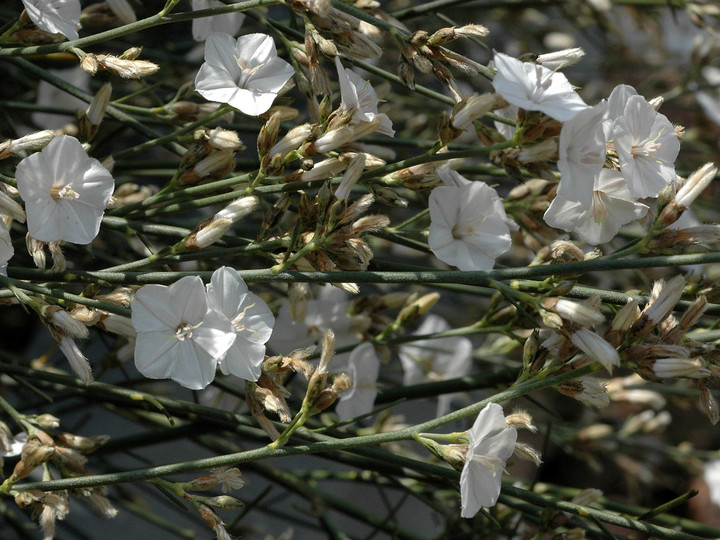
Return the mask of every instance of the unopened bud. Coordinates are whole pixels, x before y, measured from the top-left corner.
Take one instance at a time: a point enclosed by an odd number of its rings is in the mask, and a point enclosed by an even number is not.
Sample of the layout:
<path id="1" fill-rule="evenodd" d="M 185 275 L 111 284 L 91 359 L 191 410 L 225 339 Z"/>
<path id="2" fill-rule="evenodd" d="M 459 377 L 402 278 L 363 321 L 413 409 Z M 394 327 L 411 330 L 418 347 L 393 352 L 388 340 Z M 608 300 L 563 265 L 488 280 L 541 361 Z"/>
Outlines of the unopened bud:
<path id="1" fill-rule="evenodd" d="M 208 134 L 208 143 L 217 150 L 226 150 L 228 149 L 236 151 L 243 150 L 244 146 L 240 140 L 237 132 L 218 127 L 211 130 Z"/>

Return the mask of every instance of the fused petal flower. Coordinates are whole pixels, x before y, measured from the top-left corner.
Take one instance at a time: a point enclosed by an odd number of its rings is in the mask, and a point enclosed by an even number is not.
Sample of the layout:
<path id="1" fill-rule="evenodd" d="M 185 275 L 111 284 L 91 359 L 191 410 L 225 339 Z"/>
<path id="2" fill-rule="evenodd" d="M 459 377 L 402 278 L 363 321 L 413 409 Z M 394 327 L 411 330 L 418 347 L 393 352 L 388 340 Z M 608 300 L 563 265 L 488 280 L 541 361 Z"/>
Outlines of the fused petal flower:
<path id="1" fill-rule="evenodd" d="M 61 136 L 55 138 L 40 152 L 23 159 L 17 166 L 16 175 L 18 191 L 26 204 L 28 231 L 32 237 L 43 242 L 64 241 L 80 244 L 89 244 L 98 233 L 104 211 L 114 187 L 113 177 L 96 159 L 88 157 L 79 141 L 71 136 Z"/>
<path id="2" fill-rule="evenodd" d="M 665 116 L 657 112 L 643 97 L 638 95 L 629 97 L 624 110 L 624 115 L 614 121 L 612 130 L 614 141 L 622 172 L 633 195 L 640 198 L 657 196 L 667 184 L 674 182 L 676 177 L 674 163 L 679 151 L 680 145 L 673 126 Z"/>
<path id="3" fill-rule="evenodd" d="M 275 328 L 269 343 L 272 349 L 279 354 L 286 354 L 293 350 L 319 343 L 327 331 L 332 329 L 335 335 L 336 346 L 340 347 L 357 342 L 351 331 L 345 299 L 345 293 L 331 286 L 327 286 L 323 291 L 329 291 L 324 295 L 315 299 L 307 301 L 304 316 L 300 322 L 292 319 L 289 303 L 283 304 L 278 312 Z"/>
<path id="4" fill-rule="evenodd" d="M 386 114 L 378 112 L 378 97 L 371 84 L 353 71 L 343 67 L 339 59 L 336 55 L 335 60 L 341 91 L 341 103 L 343 108 L 354 110 L 351 124 L 356 124 L 364 122 L 372 122 L 376 117 L 381 120 L 376 132 L 393 137 L 394 133 L 391 120 Z"/>
<path id="5" fill-rule="evenodd" d="M 292 66 L 277 56 L 275 45 L 271 37 L 260 33 L 244 35 L 235 40 L 232 36 L 222 33 L 213 33 L 208 37 L 205 47 L 205 63 L 201 66 L 195 81 L 196 90 L 205 98 L 211 101 L 227 103 L 249 116 L 258 116 L 268 110 L 279 92 L 294 73 Z"/>
<path id="6" fill-rule="evenodd" d="M 533 63 L 521 61 L 502 53 L 496 52 L 493 59 L 497 72 L 493 81 L 494 89 L 509 103 L 530 111 L 540 111 L 561 122 L 565 122 L 571 119 L 579 112 L 588 107 L 563 74 Z"/>
<path id="7" fill-rule="evenodd" d="M 243 12 L 233 12 L 208 17 L 196 18 L 192 20 L 192 29 L 193 39 L 197 41 L 204 41 L 214 32 L 221 32 L 232 36 L 236 34 L 244 22 L 245 16 Z M 218 0 L 191 0 L 191 8 L 195 11 L 225 6 L 226 5 Z"/>
<path id="8" fill-rule="evenodd" d="M 430 249 L 440 260 L 464 270 L 485 270 L 493 268 L 496 258 L 507 251 L 511 247 L 510 229 L 507 223 L 507 218 L 496 190 L 479 181 L 460 186 L 437 186 L 430 195 L 429 206 L 431 222 L 428 241 Z"/>
<path id="9" fill-rule="evenodd" d="M 354 348 L 350 354 L 346 365 L 333 366 L 333 370 L 347 371 L 352 382 L 352 386 L 348 391 L 341 394 L 335 410 L 342 422 L 368 413 L 372 411 L 377 393 L 376 383 L 379 372 L 380 362 L 371 343 L 365 342 Z"/>
<path id="10" fill-rule="evenodd" d="M 622 174 L 611 169 L 602 169 L 594 177 L 592 196 L 589 205 L 563 196 L 560 191 L 543 216 L 548 225 L 576 234 L 585 242 L 594 245 L 611 241 L 623 226 L 644 216 L 649 208 L 644 204 L 637 202 L 629 190 Z"/>
<path id="11" fill-rule="evenodd" d="M 403 384 L 407 386 L 416 384 L 426 381 L 433 381 L 463 377 L 469 373 L 472 363 L 472 342 L 463 336 L 450 337 L 419 340 L 400 347 L 398 353 L 404 371 Z M 434 334 L 450 330 L 450 325 L 440 316 L 429 314 L 414 334 L 419 335 Z M 441 416 L 448 413 L 453 395 L 444 394 L 439 398 L 436 416 Z"/>
<path id="12" fill-rule="evenodd" d="M 222 266 L 212 274 L 211 282 L 207 287 L 209 307 L 217 310 L 229 319 L 236 334 L 236 338 L 224 357 L 219 362 L 219 366 L 224 374 L 231 374 L 244 379 L 253 381 L 257 380 L 261 372 L 260 368 L 265 356 L 265 344 L 270 337 L 274 323 L 274 317 L 264 300 L 249 291 L 244 281 L 234 269 Z"/>
<path id="13" fill-rule="evenodd" d="M 213 380 L 218 362 L 222 360 L 236 338 L 235 329 L 226 316 L 213 309 L 208 309 L 207 290 L 198 276 L 185 276 L 170 286 L 156 285 L 147 285 L 138 290 L 132 303 L 132 322 L 137 334 L 135 350 L 135 363 L 138 370 L 146 377 L 156 379 L 169 378 L 190 389 L 203 389 Z"/>
<path id="14" fill-rule="evenodd" d="M 65 36 L 70 40 L 78 39 L 79 35 L 77 29 L 80 20 L 81 8 L 79 0 L 22 0 L 26 12 L 29 17 L 36 26 L 41 29 L 52 34 L 61 34 Z"/>
<path id="15" fill-rule="evenodd" d="M 517 436 L 517 430 L 508 426 L 501 406 L 491 402 L 481 411 L 472 427 L 468 432 L 469 444 L 464 467 L 461 474 L 460 483 L 462 511 L 461 516 L 465 518 L 473 517 L 482 507 L 490 507 L 496 504 L 501 488 L 501 479 L 507 460 L 513 453 Z"/>

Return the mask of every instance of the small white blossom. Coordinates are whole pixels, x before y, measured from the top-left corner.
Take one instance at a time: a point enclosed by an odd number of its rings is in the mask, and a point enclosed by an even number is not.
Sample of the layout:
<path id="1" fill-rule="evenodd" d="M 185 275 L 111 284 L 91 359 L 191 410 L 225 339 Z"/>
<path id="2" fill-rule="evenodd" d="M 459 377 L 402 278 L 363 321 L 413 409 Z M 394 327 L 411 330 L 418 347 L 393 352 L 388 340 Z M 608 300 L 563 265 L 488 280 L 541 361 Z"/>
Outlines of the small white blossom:
<path id="1" fill-rule="evenodd" d="M 333 365 L 333 371 L 346 371 L 351 379 L 352 385 L 349 390 L 340 395 L 335 411 L 342 422 L 368 413 L 372 411 L 377 393 L 376 382 L 379 374 L 380 362 L 372 344 L 365 342 L 354 348 L 348 357 L 346 365 Z"/>
<path id="2" fill-rule="evenodd" d="M 18 191 L 26 204 L 28 231 L 32 237 L 43 242 L 64 241 L 80 244 L 88 244 L 97 236 L 104 211 L 114 187 L 113 177 L 96 159 L 88 157 L 79 141 L 71 136 L 60 136 L 52 140 L 43 150 L 24 159 L 17 165 L 16 174 Z"/>
<path id="3" fill-rule="evenodd" d="M 234 36 L 239 30 L 243 23 L 245 18 L 245 14 L 239 11 L 235 12 L 193 19 L 192 24 L 192 32 L 194 41 L 204 41 L 214 32 L 219 32 Z M 226 5 L 218 0 L 191 0 L 192 11 L 196 11 L 225 6 Z"/>
<path id="4" fill-rule="evenodd" d="M 674 163 L 681 147 L 673 126 L 665 116 L 659 113 L 641 96 L 630 96 L 626 104 L 623 116 L 617 118 L 613 124 L 612 133 L 622 173 L 632 194 L 638 198 L 656 197 L 668 183 L 674 183 L 676 177 Z"/>
<path id="5" fill-rule="evenodd" d="M 418 340 L 399 348 L 398 353 L 404 371 L 403 384 L 407 386 L 413 385 L 426 381 L 435 381 L 462 377 L 468 374 L 472 365 L 472 343 L 467 337 L 455 336 Z M 425 319 L 420 327 L 415 331 L 413 335 L 423 335 L 439 333 L 450 330 L 450 326 L 445 319 L 436 315 L 430 314 Z M 445 416 L 450 410 L 450 403 L 454 396 L 453 394 L 444 394 L 439 397 L 436 417 Z"/>
<path id="6" fill-rule="evenodd" d="M 265 356 L 265 344 L 270 337 L 275 320 L 266 302 L 250 291 L 244 281 L 234 269 L 222 266 L 212 274 L 211 282 L 207 287 L 209 307 L 215 309 L 226 316 L 230 321 L 236 334 L 236 339 L 218 365 L 224 374 L 231 374 L 244 379 L 253 381 L 257 380 L 261 372 L 260 368 Z"/>
<path id="7" fill-rule="evenodd" d="M 468 432 L 469 444 L 460 480 L 461 500 L 462 508 L 461 517 L 466 518 L 472 517 L 483 507 L 495 506 L 501 490 L 501 480 L 507 460 L 513 453 L 517 436 L 517 430 L 508 426 L 501 406 L 491 402 L 481 411 L 472 427 Z"/>
<path id="8" fill-rule="evenodd" d="M 275 45 L 271 37 L 260 33 L 243 35 L 236 40 L 230 35 L 223 33 L 213 33 L 207 38 L 205 46 L 205 60 L 196 77 L 195 84 L 196 89 L 202 96 L 211 101 L 227 103 L 249 116 L 257 116 L 267 111 L 272 105 L 277 95 L 294 73 L 292 66 L 277 56 Z"/>
<path id="9" fill-rule="evenodd" d="M 509 250 L 511 245 L 510 230 L 505 212 L 496 191 L 482 182 L 477 181 L 459 187 L 449 186 L 441 186 L 434 188 L 430 196 L 429 207 L 431 222 L 428 239 L 429 247 L 441 261 L 456 266 L 461 270 L 487 270 L 492 268 L 497 257 Z"/>
<path id="10" fill-rule="evenodd" d="M 334 334 L 336 347 L 343 347 L 357 343 L 347 312 L 346 294 L 338 288 L 328 285 L 321 289 L 315 299 L 308 300 L 305 304 L 305 310 L 301 320 L 295 321 L 291 315 L 289 302 L 284 303 L 278 311 L 274 331 L 267 345 L 277 354 L 287 354 L 296 349 L 319 344 L 328 330 L 332 330 Z M 344 358 L 346 353 L 336 354 L 333 361 L 337 364 Z"/>
<path id="11" fill-rule="evenodd" d="M 214 378 L 217 365 L 237 338 L 235 330 L 226 316 L 213 309 L 209 309 L 206 288 L 198 276 L 185 276 L 170 286 L 156 285 L 146 285 L 138 290 L 132 303 L 132 323 L 137 333 L 135 349 L 135 365 L 144 376 L 154 379 L 169 378 L 190 389 L 204 389 Z"/>
<path id="12" fill-rule="evenodd" d="M 53 34 L 61 34 L 65 36 L 70 40 L 78 39 L 79 35 L 77 29 L 79 25 L 81 12 L 80 0 L 22 0 L 26 13 L 35 25 L 40 29 Z"/>
<path id="13" fill-rule="evenodd" d="M 521 61 L 502 53 L 496 52 L 493 59 L 497 72 L 493 81 L 493 85 L 497 93 L 510 103 L 529 111 L 540 111 L 561 122 L 565 122 L 571 119 L 579 112 L 588 107 L 563 74 L 533 63 Z"/>
<path id="14" fill-rule="evenodd" d="M 351 125 L 367 122 L 372 122 L 376 117 L 380 119 L 379 127 L 374 131 L 392 137 L 394 133 L 391 120 L 386 114 L 378 112 L 378 96 L 370 83 L 354 72 L 343 67 L 337 55 L 335 61 L 341 92 L 341 104 L 344 109 L 354 110 Z"/>
<path id="15" fill-rule="evenodd" d="M 592 197 L 588 205 L 560 195 L 560 190 L 544 214 L 544 219 L 548 225 L 576 234 L 584 241 L 592 245 L 611 241 L 623 226 L 644 216 L 649 209 L 646 205 L 635 201 L 635 197 L 631 194 L 621 173 L 610 169 L 602 169 L 594 176 Z"/>

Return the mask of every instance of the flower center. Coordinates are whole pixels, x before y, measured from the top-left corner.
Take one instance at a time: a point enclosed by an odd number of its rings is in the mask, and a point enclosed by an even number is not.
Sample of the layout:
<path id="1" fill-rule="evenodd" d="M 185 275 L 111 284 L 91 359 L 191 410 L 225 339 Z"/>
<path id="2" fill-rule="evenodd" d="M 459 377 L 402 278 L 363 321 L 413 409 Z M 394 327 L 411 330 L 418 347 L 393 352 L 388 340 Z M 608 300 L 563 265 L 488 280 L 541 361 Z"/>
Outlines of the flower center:
<path id="1" fill-rule="evenodd" d="M 643 157 L 653 157 L 661 147 L 663 143 L 658 143 L 654 141 L 648 141 L 642 144 L 633 145 L 631 152 L 634 158 Z"/>
<path id="2" fill-rule="evenodd" d="M 180 341 L 184 341 L 186 339 L 191 339 L 193 331 L 196 327 L 184 322 L 181 322 L 176 329 L 175 333 L 175 337 Z"/>
<path id="3" fill-rule="evenodd" d="M 60 200 L 71 200 L 79 198 L 79 194 L 68 185 L 63 186 L 53 186 L 51 189 L 50 194 L 53 200 L 59 201 Z"/>
<path id="4" fill-rule="evenodd" d="M 238 333 L 246 329 L 251 332 L 257 333 L 257 331 L 253 329 L 247 329 L 244 324 L 243 322 L 242 322 L 248 310 L 255 306 L 255 302 L 245 307 L 242 312 L 239 313 L 231 322 L 236 333 Z"/>
<path id="5" fill-rule="evenodd" d="M 492 471 L 494 477 L 498 472 L 498 468 L 501 472 L 505 472 L 504 471 L 505 462 L 497 456 L 491 455 L 479 455 L 475 454 L 477 455 L 473 455 L 473 461 L 480 463 L 483 467 Z"/>
<path id="6" fill-rule="evenodd" d="M 242 59 L 236 56 L 235 57 L 236 63 L 241 70 L 235 82 L 239 88 L 245 88 L 249 79 L 262 67 L 266 64 L 264 63 L 258 64 L 257 66 L 251 67 L 245 65 Z"/>

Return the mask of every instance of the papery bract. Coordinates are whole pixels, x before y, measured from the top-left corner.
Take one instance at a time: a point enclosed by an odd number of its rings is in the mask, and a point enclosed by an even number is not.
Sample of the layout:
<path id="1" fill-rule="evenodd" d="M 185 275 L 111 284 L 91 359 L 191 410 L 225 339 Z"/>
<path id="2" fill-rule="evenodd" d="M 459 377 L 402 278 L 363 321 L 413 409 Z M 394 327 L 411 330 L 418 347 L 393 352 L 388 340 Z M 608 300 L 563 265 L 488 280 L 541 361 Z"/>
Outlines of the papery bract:
<path id="1" fill-rule="evenodd" d="M 649 208 L 635 199 L 628 189 L 626 181 L 620 172 L 608 169 L 603 169 L 594 175 L 591 199 L 589 205 L 561 195 L 561 189 L 544 214 L 544 219 L 548 225 L 576 234 L 583 240 L 592 245 L 608 242 L 618 233 L 621 227 L 644 216 Z"/>
<path id="2" fill-rule="evenodd" d="M 213 33 L 207 38 L 205 46 L 205 60 L 195 79 L 196 90 L 208 100 L 229 104 L 247 115 L 257 116 L 267 111 L 272 105 L 277 95 L 294 73 L 292 66 L 277 56 L 275 45 L 271 37 L 260 33 L 243 35 L 236 40 L 231 36 L 223 33 Z"/>
<path id="3" fill-rule="evenodd" d="M 222 266 L 212 274 L 211 283 L 207 285 L 208 304 L 211 309 L 215 309 L 227 317 L 232 324 L 237 337 L 224 357 L 219 361 L 219 367 L 224 374 L 231 374 L 250 381 L 256 381 L 261 373 L 261 365 L 265 356 L 265 344 L 270 337 L 275 320 L 266 302 L 250 291 L 244 281 L 234 269 Z"/>
<path id="4" fill-rule="evenodd" d="M 22 0 L 26 13 L 35 25 L 40 29 L 53 34 L 61 34 L 65 36 L 70 40 L 78 39 L 79 35 L 77 29 L 80 21 L 81 7 L 79 0 Z"/>
<path id="5" fill-rule="evenodd" d="M 533 63 L 521 61 L 502 53 L 496 52 L 493 59 L 497 72 L 493 81 L 493 85 L 497 93 L 510 103 L 529 111 L 539 111 L 559 121 L 564 122 L 569 120 L 582 110 L 588 107 L 563 74 Z"/>
<path id="6" fill-rule="evenodd" d="M 495 190 L 481 182 L 473 182 L 459 187 L 449 186 L 436 187 L 430 195 L 429 206 L 431 222 L 428 239 L 429 247 L 439 259 L 464 271 L 492 269 L 496 258 L 507 251 L 511 245 L 510 230 L 505 212 L 496 202 L 500 200 Z"/>
<path id="7" fill-rule="evenodd" d="M 214 378 L 217 365 L 236 339 L 236 332 L 228 318 L 216 310 L 208 309 L 207 293 L 202 280 L 196 276 L 185 276 L 170 286 L 156 285 L 147 285 L 138 290 L 132 303 L 132 323 L 137 333 L 135 352 L 135 365 L 144 376 L 154 379 L 169 378 L 190 389 L 204 389 Z"/>
<path id="8" fill-rule="evenodd" d="M 351 388 L 340 396 L 335 410 L 342 422 L 368 413 L 372 411 L 377 393 L 376 383 L 379 372 L 380 362 L 371 343 L 365 342 L 354 348 L 348 358 L 346 364 L 336 364 L 336 358 L 331 365 L 333 371 L 346 371 L 352 382 Z"/>
<path id="9" fill-rule="evenodd" d="M 657 196 L 667 184 L 674 182 L 676 177 L 674 163 L 681 147 L 673 126 L 665 116 L 659 113 L 640 95 L 628 97 L 623 115 L 614 121 L 612 131 L 615 147 L 623 174 L 633 195 L 640 198 Z"/>
<path id="10" fill-rule="evenodd" d="M 195 18 L 192 22 L 192 29 L 193 39 L 197 41 L 204 41 L 214 32 L 219 32 L 233 36 L 240 30 L 245 18 L 245 14 L 241 12 L 237 11 L 236 12 L 228 13 L 206 17 Z M 192 11 L 196 11 L 225 6 L 226 5 L 218 0 L 191 0 Z"/>
<path id="11" fill-rule="evenodd" d="M 28 231 L 32 237 L 43 242 L 64 241 L 80 244 L 88 244 L 97 236 L 105 208 L 114 188 L 113 176 L 96 159 L 88 157 L 79 141 L 67 135 L 54 138 L 43 150 L 24 159 L 17 165 L 16 174 L 18 190 L 26 205 Z"/>
<path id="12" fill-rule="evenodd" d="M 462 510 L 461 515 L 464 519 L 472 517 L 483 507 L 495 506 L 501 490 L 501 480 L 507 460 L 513 453 L 517 436 L 517 430 L 508 426 L 501 406 L 495 403 L 489 403 L 479 414 L 472 427 L 468 432 L 469 444 L 460 480 Z"/>

